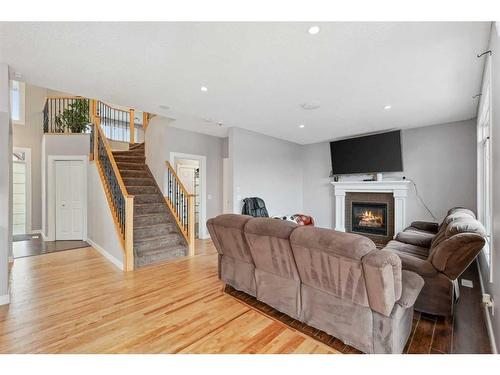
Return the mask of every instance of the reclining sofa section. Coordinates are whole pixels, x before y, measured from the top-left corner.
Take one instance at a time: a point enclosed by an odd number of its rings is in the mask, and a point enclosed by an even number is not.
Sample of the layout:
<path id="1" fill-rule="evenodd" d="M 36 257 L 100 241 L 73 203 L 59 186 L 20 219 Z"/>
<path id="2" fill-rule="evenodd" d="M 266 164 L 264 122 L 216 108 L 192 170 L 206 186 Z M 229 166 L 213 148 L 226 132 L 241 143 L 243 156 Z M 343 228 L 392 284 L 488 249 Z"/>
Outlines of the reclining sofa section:
<path id="1" fill-rule="evenodd" d="M 219 255 L 219 277 L 224 282 L 255 297 L 259 300 L 294 318 L 321 330 L 366 353 L 402 353 L 410 333 L 413 315 L 413 306 L 424 283 L 420 276 L 410 271 L 402 271 L 400 258 L 390 251 L 378 250 L 370 239 L 362 236 L 320 228 L 299 226 L 293 223 L 269 218 L 252 218 L 244 215 L 226 214 L 208 220 L 207 226 Z"/>

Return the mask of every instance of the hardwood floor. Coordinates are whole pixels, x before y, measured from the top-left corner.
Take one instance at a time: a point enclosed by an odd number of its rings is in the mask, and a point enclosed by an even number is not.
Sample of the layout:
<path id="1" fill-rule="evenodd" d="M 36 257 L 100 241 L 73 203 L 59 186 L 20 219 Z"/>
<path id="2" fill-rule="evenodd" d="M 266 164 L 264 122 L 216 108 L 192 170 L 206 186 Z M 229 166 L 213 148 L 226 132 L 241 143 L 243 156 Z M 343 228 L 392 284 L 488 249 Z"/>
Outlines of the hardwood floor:
<path id="1" fill-rule="evenodd" d="M 217 255 L 211 241 L 197 241 L 195 256 L 146 267 L 130 273 L 123 273 L 91 247 L 30 257 L 15 259 L 10 272 L 12 301 L 10 305 L 0 307 L 0 353 L 357 353 L 357 351 L 334 338 L 285 316 L 262 303 L 253 304 L 248 300 L 239 300 L 222 292 L 223 285 L 217 278 Z M 462 276 L 474 282 L 474 289 L 462 287 L 454 318 L 447 319 L 416 313 L 412 333 L 404 352 L 411 353 L 490 353 L 489 343 L 479 302 L 480 296 L 478 274 L 474 265 Z"/>
<path id="2" fill-rule="evenodd" d="M 0 353 L 336 353 L 331 348 L 254 310 L 222 292 L 222 284 L 217 278 L 217 255 L 210 241 L 198 241 L 196 248 L 196 256 L 147 267 L 126 274 L 116 268 L 94 249 L 86 248 L 17 259 L 11 267 L 11 304 L 0 308 Z"/>
<path id="3" fill-rule="evenodd" d="M 84 241 L 67 241 L 63 240 L 55 241 L 44 241 L 40 234 L 30 235 L 18 235 L 13 237 L 13 257 L 16 258 L 39 255 L 49 253 L 79 248 L 88 247 L 88 243 Z"/>

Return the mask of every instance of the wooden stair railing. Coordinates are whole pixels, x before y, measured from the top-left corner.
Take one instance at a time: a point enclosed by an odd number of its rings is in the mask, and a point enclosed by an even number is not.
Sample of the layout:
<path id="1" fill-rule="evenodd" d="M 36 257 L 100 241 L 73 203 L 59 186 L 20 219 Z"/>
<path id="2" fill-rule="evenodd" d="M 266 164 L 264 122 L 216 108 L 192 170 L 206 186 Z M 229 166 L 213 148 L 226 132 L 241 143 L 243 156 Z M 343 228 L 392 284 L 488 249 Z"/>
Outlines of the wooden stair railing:
<path id="1" fill-rule="evenodd" d="M 166 160 L 167 174 L 166 178 L 167 186 L 165 200 L 171 211 L 181 232 L 188 243 L 190 255 L 194 255 L 195 237 L 195 195 L 189 193 L 180 180 L 177 174 L 170 163 Z"/>
<path id="2" fill-rule="evenodd" d="M 43 111 L 43 123 L 44 133 L 65 133 L 70 134 L 75 130 L 71 125 L 75 123 L 82 123 L 88 127 L 84 132 L 87 133 L 91 132 L 92 119 L 96 116 L 100 117 L 102 126 L 106 136 L 110 139 L 134 144 L 136 132 L 135 125 L 135 109 L 130 109 L 126 110 L 113 107 L 103 102 L 79 96 L 51 96 L 46 99 Z M 145 131 L 153 115 L 143 111 L 143 125 Z"/>
<path id="3" fill-rule="evenodd" d="M 79 123 L 87 126 L 84 132 L 90 134 L 90 146 L 89 159 L 95 161 L 108 203 L 111 210 L 117 233 L 120 239 L 125 258 L 124 269 L 129 271 L 134 269 L 133 232 L 134 206 L 134 196 L 128 193 L 114 158 L 108 139 L 123 141 L 135 144 L 135 109 L 125 110 L 113 107 L 103 102 L 79 96 L 47 97 L 43 112 L 44 118 L 43 123 L 44 133 L 72 133 L 72 124 Z M 144 130 L 146 130 L 152 115 L 144 111 L 143 116 Z M 194 207 L 194 200 L 189 207 Z M 194 230 L 192 242 L 194 247 Z M 172 212 L 176 212 L 171 208 Z"/>
<path id="4" fill-rule="evenodd" d="M 134 203 L 134 196 L 128 193 L 116 163 L 110 146 L 107 138 L 100 124 L 100 117 L 93 111 L 93 129 L 91 137 L 91 142 L 94 148 L 93 153 L 97 168 L 103 185 L 105 190 L 105 194 L 112 212 L 116 229 L 120 239 L 125 258 L 124 267 L 125 271 L 130 271 L 134 269 L 133 233 Z M 92 107 L 95 108 L 95 103 Z"/>
<path id="5" fill-rule="evenodd" d="M 135 110 L 133 109 L 125 110 L 113 107 L 101 101 L 97 101 L 96 110 L 96 115 L 100 117 L 101 121 L 101 125 L 105 126 L 106 132 L 106 136 L 111 139 L 126 142 L 133 144 L 135 143 Z"/>

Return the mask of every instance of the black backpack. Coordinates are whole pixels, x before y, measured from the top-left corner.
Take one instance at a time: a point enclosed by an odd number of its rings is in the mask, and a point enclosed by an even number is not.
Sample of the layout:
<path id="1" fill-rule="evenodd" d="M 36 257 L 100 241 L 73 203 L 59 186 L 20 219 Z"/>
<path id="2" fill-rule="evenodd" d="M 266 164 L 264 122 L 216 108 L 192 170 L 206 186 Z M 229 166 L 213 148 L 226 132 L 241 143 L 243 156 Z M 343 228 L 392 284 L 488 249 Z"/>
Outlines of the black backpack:
<path id="1" fill-rule="evenodd" d="M 261 198 L 255 197 L 249 197 L 251 198 L 246 198 L 242 201 L 244 202 L 242 210 L 242 214 L 251 216 L 256 217 L 269 217 L 269 215 L 264 202 Z"/>

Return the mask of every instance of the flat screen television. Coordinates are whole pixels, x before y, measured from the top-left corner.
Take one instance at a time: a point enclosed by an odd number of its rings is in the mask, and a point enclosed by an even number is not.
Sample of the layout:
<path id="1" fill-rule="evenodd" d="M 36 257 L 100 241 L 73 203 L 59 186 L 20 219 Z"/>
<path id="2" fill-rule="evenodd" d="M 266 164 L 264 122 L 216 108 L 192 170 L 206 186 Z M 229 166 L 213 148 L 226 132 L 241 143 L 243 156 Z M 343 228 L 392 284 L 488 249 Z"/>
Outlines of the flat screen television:
<path id="1" fill-rule="evenodd" d="M 401 134 L 400 130 L 383 133 L 330 142 L 331 158 L 333 175 L 345 174 L 377 173 L 384 172 L 398 172 L 403 171 L 401 145 Z"/>

